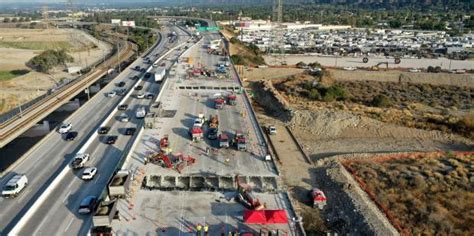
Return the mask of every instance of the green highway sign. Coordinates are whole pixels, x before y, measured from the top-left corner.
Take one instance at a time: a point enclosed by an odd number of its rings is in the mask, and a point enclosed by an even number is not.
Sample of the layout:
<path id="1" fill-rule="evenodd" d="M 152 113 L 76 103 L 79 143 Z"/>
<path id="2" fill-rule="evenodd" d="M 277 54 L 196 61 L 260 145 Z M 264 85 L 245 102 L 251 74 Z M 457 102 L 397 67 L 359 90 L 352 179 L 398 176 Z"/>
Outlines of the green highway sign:
<path id="1" fill-rule="evenodd" d="M 199 27 L 198 26 L 197 31 L 217 31 L 221 30 L 221 27 Z"/>

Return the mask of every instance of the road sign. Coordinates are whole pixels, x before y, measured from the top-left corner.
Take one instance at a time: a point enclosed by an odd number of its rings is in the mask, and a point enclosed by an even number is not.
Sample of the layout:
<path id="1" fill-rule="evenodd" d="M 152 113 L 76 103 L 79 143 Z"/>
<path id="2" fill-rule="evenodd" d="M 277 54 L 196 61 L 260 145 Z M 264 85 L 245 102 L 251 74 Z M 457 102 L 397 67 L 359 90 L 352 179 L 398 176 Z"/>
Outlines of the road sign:
<path id="1" fill-rule="evenodd" d="M 217 31 L 221 30 L 221 27 L 199 27 L 198 26 L 197 31 Z"/>

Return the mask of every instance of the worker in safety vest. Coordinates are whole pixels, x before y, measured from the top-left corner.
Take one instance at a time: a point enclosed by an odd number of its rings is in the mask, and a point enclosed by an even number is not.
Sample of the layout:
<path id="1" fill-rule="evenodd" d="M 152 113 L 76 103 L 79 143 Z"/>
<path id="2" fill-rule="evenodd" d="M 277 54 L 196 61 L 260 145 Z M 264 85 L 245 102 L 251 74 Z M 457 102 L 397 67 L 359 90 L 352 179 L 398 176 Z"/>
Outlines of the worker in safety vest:
<path id="1" fill-rule="evenodd" d="M 200 224 L 198 224 L 196 228 L 197 230 L 197 235 L 201 235 L 202 225 Z"/>
<path id="2" fill-rule="evenodd" d="M 209 228 L 207 224 L 204 226 L 204 231 L 205 235 L 208 235 L 208 230 Z"/>

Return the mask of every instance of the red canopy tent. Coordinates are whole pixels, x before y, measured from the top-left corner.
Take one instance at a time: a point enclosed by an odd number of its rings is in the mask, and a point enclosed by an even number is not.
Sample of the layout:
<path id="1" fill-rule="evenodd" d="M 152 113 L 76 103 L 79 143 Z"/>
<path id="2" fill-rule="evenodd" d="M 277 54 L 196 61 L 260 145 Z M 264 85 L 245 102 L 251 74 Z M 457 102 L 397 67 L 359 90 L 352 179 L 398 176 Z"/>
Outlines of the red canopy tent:
<path id="1" fill-rule="evenodd" d="M 246 210 L 245 209 L 243 218 L 245 223 L 250 224 L 284 224 L 288 223 L 288 220 L 287 215 L 285 210 Z"/>
<path id="2" fill-rule="evenodd" d="M 288 223 L 288 219 L 285 210 L 266 210 L 265 213 L 267 224 L 284 224 Z"/>
<path id="3" fill-rule="evenodd" d="M 263 210 L 258 211 L 254 210 L 246 210 L 245 209 L 243 218 L 245 223 L 252 224 L 265 224 L 266 222 L 265 214 Z"/>

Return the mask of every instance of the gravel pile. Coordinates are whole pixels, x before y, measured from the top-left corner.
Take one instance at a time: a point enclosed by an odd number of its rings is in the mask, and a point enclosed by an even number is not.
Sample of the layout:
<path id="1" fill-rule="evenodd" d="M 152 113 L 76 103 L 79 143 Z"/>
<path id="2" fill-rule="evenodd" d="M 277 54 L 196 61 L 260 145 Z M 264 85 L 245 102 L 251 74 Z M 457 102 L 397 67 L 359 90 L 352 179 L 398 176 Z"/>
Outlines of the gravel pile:
<path id="1" fill-rule="evenodd" d="M 293 116 L 289 124 L 289 125 L 293 130 L 297 130 L 309 133 L 316 137 L 321 136 L 324 138 L 334 138 L 340 135 L 346 128 L 353 127 L 357 127 L 361 121 L 360 117 L 355 116 L 345 112 L 337 112 L 325 110 L 310 112 L 312 111 L 296 111 Z"/>

